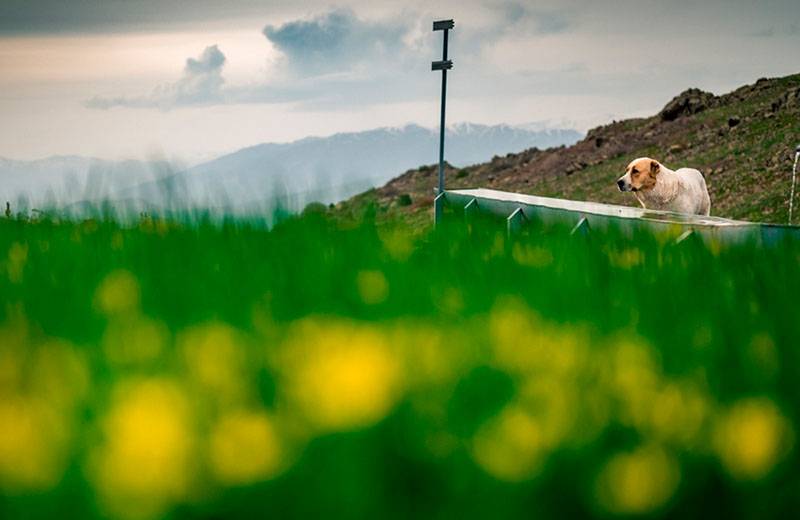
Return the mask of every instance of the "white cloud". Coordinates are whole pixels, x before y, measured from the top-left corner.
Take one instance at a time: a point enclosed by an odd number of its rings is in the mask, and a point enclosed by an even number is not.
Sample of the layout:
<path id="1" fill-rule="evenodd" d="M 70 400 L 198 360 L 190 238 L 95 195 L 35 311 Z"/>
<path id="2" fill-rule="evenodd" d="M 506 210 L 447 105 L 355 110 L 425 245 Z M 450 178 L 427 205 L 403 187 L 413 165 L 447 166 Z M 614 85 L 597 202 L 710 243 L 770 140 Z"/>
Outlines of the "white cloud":
<path id="1" fill-rule="evenodd" d="M 224 101 L 222 88 L 225 81 L 222 76 L 222 70 L 226 61 L 226 57 L 220 50 L 216 44 L 206 48 L 198 58 L 187 58 L 182 77 L 175 83 L 159 85 L 149 95 L 137 97 L 119 97 L 113 98 L 95 97 L 86 102 L 88 108 L 107 109 L 119 106 L 133 108 L 158 108 L 166 110 L 176 107 L 185 106 L 218 104 Z"/>

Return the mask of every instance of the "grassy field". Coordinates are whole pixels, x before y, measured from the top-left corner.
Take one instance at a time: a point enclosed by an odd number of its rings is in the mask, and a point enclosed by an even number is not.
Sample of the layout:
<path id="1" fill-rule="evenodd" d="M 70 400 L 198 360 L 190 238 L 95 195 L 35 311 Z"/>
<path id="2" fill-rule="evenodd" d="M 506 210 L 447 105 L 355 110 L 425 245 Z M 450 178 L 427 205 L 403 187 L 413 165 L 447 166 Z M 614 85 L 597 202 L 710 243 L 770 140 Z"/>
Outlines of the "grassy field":
<path id="1" fill-rule="evenodd" d="M 398 223 L 334 220 L 321 213 L 283 220 L 271 230 L 252 222 L 161 221 L 148 219 L 127 227 L 103 219 L 78 222 L 0 220 L 0 514 L 3 518 L 104 517 L 130 518 L 281 517 L 544 517 L 637 515 L 690 517 L 789 517 L 800 507 L 800 466 L 794 444 L 800 397 L 799 243 L 785 243 L 771 248 L 674 245 L 671 236 L 606 234 L 577 238 L 560 229 L 533 230 L 510 241 L 493 226 L 419 231 Z"/>

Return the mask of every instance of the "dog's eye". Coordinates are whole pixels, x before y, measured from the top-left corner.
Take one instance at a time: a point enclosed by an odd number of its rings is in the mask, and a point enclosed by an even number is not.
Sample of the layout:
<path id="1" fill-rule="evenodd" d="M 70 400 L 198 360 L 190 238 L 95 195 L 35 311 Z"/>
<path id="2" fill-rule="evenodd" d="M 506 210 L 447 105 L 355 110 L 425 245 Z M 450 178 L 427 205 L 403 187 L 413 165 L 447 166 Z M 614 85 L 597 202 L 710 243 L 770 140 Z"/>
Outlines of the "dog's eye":
<path id="1" fill-rule="evenodd" d="M 639 173 L 637 169 L 633 168 L 631 172 L 634 176 L 635 175 Z"/>

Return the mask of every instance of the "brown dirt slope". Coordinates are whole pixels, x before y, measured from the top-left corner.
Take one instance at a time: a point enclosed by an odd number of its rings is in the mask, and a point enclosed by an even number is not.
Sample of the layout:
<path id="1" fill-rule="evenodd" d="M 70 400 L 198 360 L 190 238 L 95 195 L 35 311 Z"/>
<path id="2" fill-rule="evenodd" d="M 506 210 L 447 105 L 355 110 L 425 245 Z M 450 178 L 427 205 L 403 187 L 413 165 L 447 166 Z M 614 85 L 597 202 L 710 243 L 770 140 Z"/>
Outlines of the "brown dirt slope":
<path id="1" fill-rule="evenodd" d="M 648 118 L 619 121 L 590 130 L 584 140 L 572 146 L 540 150 L 535 148 L 461 169 L 447 168 L 447 188 L 481 187 L 569 199 L 638 206 L 632 195 L 618 192 L 615 183 L 629 161 L 640 156 L 654 157 L 672 168 L 688 166 L 700 169 L 706 177 L 712 200 L 712 215 L 748 220 L 786 223 L 788 216 L 788 198 L 794 149 L 800 142 L 800 74 L 782 78 L 764 79 L 719 97 L 693 88 L 670 101 L 660 113 Z M 382 187 L 365 192 L 337 205 L 335 212 L 341 215 L 356 215 L 371 206 L 382 217 L 398 216 L 413 223 L 429 223 L 437 170 L 432 164 L 404 173 Z"/>

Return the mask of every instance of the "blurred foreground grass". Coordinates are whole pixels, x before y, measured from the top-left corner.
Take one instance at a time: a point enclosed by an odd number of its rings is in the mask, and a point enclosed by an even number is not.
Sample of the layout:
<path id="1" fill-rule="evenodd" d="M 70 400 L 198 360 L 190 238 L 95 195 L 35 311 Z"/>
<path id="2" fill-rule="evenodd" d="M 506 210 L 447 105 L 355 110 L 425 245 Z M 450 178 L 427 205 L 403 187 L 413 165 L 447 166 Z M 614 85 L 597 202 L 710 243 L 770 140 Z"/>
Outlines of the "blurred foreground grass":
<path id="1" fill-rule="evenodd" d="M 794 447 L 800 391 L 799 245 L 711 247 L 643 233 L 629 236 L 612 232 L 577 238 L 562 230 L 535 230 L 510 242 L 491 226 L 467 234 L 461 225 L 439 231 L 411 230 L 400 224 L 343 223 L 315 213 L 281 222 L 271 230 L 245 221 L 173 223 L 148 219 L 128 227 L 102 220 L 75 222 L 1 220 L 0 230 L 0 517 L 116 517 L 120 518 L 297 516 L 388 517 L 429 516 L 446 517 L 664 515 L 684 517 L 787 517 L 800 508 L 800 468 Z"/>

